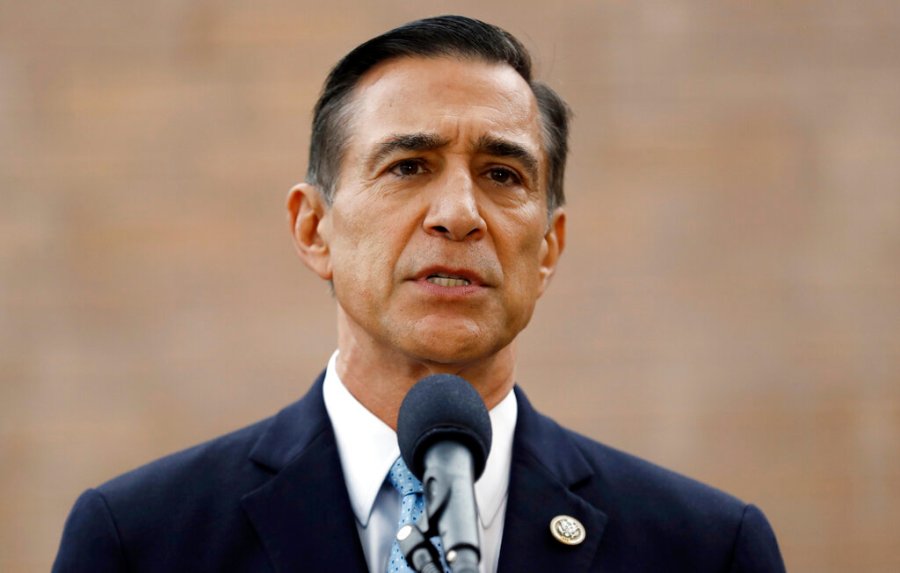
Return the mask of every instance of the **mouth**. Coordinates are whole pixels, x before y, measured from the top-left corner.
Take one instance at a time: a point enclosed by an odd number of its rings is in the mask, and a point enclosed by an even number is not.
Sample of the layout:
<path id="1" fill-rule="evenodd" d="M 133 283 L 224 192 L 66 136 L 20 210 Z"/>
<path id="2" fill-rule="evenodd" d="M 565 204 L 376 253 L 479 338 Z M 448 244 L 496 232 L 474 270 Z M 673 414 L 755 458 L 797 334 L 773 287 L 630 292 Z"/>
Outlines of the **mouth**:
<path id="1" fill-rule="evenodd" d="M 478 273 L 471 269 L 460 267 L 455 268 L 439 265 L 433 265 L 428 268 L 422 268 L 412 279 L 437 290 L 432 291 L 447 294 L 454 292 L 460 294 L 475 292 L 486 286 L 485 281 Z"/>
<path id="2" fill-rule="evenodd" d="M 462 276 L 439 273 L 435 273 L 427 276 L 425 280 L 429 283 L 443 287 L 461 287 L 468 286 L 472 283 L 470 280 Z"/>

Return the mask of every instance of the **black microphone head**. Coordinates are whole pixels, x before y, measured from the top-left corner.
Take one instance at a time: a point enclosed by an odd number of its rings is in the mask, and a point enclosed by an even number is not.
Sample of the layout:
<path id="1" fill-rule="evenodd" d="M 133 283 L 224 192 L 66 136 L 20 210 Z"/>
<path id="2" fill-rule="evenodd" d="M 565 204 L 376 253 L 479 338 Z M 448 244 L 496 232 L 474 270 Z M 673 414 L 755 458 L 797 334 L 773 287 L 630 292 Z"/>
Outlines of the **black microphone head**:
<path id="1" fill-rule="evenodd" d="M 477 391 L 464 378 L 448 374 L 437 374 L 423 378 L 408 392 L 400 407 L 397 426 L 398 440 L 402 457 L 413 474 L 422 479 L 424 472 L 424 456 L 430 446 L 439 441 L 454 441 L 463 445 L 471 452 L 474 468 L 474 480 L 479 479 L 484 470 L 491 445 L 492 436 L 491 421 L 486 407 Z"/>

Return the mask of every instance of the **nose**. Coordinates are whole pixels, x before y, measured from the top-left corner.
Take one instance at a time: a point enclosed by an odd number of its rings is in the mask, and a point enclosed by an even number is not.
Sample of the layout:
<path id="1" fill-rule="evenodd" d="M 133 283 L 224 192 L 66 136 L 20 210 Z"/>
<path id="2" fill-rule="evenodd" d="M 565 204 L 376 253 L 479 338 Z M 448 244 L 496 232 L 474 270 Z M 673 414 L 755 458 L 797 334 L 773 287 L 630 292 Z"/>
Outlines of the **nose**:
<path id="1" fill-rule="evenodd" d="M 484 236 L 486 224 L 480 212 L 475 185 L 470 174 L 467 172 L 454 174 L 444 178 L 430 190 L 430 204 L 423 225 L 427 233 L 443 237 L 454 241 L 475 240 Z"/>

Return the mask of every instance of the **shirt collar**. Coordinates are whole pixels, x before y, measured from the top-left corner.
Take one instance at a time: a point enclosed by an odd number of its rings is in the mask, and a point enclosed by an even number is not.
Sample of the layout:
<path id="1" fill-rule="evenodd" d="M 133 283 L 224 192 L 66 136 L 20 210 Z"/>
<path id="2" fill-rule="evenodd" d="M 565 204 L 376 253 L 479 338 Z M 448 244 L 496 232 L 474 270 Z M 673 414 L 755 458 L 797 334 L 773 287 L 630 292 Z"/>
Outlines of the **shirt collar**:
<path id="1" fill-rule="evenodd" d="M 505 398 L 489 411 L 492 428 L 492 439 L 491 448 L 483 474 L 475 484 L 475 495 L 479 510 L 479 516 L 484 528 L 489 527 L 498 515 L 507 495 L 511 468 L 513 439 L 517 418 L 517 404 L 515 393 L 510 390 Z"/>
<path id="2" fill-rule="evenodd" d="M 337 351 L 329 359 L 324 382 L 323 395 L 326 409 L 334 429 L 339 455 L 352 508 L 358 521 L 363 527 L 367 525 L 375 499 L 389 469 L 400 454 L 395 431 L 369 411 L 348 391 L 339 378 L 336 367 Z"/>
<path id="3" fill-rule="evenodd" d="M 338 350 L 329 359 L 324 382 L 323 395 L 326 409 L 334 429 L 339 454 L 350 500 L 356 518 L 362 527 L 366 527 L 377 495 L 391 466 L 400 454 L 396 432 L 367 409 L 347 390 L 338 376 L 336 365 Z M 511 465 L 513 436 L 517 417 L 517 404 L 514 392 L 510 391 L 504 399 L 490 411 L 492 430 L 492 444 L 484 473 L 475 485 L 475 494 L 482 526 L 486 528 L 495 520 L 506 498 Z"/>

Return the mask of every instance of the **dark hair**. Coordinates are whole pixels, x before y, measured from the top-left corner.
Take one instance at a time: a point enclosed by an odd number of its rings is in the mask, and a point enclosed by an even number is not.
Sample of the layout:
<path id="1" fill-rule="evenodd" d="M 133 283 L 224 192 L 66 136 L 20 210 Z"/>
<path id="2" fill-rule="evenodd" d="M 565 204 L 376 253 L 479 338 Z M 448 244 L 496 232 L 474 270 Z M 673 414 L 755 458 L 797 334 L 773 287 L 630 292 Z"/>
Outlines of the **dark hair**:
<path id="1" fill-rule="evenodd" d="M 531 87 L 540 110 L 544 143 L 548 158 L 547 203 L 550 211 L 564 203 L 563 182 L 567 151 L 569 109 L 561 97 L 545 84 L 532 80 L 530 53 L 515 37 L 499 27 L 461 16 L 440 16 L 411 22 L 361 44 L 339 61 L 329 74 L 314 110 L 307 176 L 307 182 L 319 186 L 327 204 L 331 204 L 348 135 L 345 128 L 350 111 L 352 94 L 363 75 L 378 64 L 396 58 L 450 56 L 483 60 L 489 63 L 504 63 L 512 67 Z"/>

